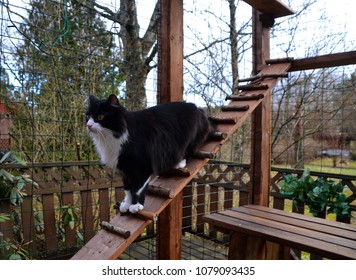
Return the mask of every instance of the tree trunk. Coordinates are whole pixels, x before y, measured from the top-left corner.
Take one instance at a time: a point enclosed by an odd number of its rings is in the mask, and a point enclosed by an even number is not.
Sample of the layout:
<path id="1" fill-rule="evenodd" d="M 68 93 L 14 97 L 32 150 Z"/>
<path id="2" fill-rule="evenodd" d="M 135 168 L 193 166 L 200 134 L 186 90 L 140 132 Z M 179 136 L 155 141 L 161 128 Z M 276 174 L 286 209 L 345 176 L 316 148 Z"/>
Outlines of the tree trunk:
<path id="1" fill-rule="evenodd" d="M 232 77 L 232 95 L 234 91 L 234 90 L 238 85 L 238 79 L 239 75 L 238 66 L 238 53 L 237 40 L 236 19 L 236 7 L 235 0 L 229 0 L 230 16 L 230 35 L 231 53 L 231 57 Z"/>

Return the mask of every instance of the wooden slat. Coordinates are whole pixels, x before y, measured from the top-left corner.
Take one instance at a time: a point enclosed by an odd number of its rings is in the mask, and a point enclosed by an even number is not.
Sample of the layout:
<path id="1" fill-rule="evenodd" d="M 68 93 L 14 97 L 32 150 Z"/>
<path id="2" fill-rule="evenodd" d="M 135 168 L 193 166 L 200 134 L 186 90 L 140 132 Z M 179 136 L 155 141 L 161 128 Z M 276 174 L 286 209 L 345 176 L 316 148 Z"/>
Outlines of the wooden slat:
<path id="1" fill-rule="evenodd" d="M 292 217 L 299 220 L 311 222 L 311 223 L 319 225 L 324 225 L 333 227 L 344 230 L 350 231 L 354 233 L 355 235 L 352 237 L 356 238 L 356 227 L 348 224 L 342 223 L 337 223 L 333 221 L 324 219 L 317 219 L 314 217 L 305 215 L 301 215 L 296 213 L 291 213 L 283 211 L 280 211 L 277 209 L 263 207 L 256 205 L 246 205 L 245 207 L 248 209 L 254 209 L 258 210 L 263 209 L 263 211 L 276 214 L 277 215 Z"/>
<path id="2" fill-rule="evenodd" d="M 54 204 L 53 195 L 45 195 L 42 197 L 43 207 L 43 212 L 45 237 L 45 241 L 47 252 L 52 253 L 57 250 L 57 243 L 56 222 L 55 217 Z"/>
<path id="3" fill-rule="evenodd" d="M 33 205 L 33 197 L 26 195 L 23 200 L 21 211 L 23 233 L 24 243 L 31 242 L 27 248 L 30 252 L 33 256 L 37 250 L 35 241 L 36 239 L 36 232 L 34 224 Z M 4 225 L 8 226 L 7 231 L 1 231 L 4 235 L 5 241 L 7 237 L 13 238 L 12 227 L 12 223 L 13 222 L 9 221 Z M 1 209 L 0 211 L 9 214 L 11 213 L 9 204 L 9 209 Z M 5 202 L 1 202 L 4 204 L 9 202 Z"/>
<path id="4" fill-rule="evenodd" d="M 83 191 L 80 193 L 81 199 L 81 210 L 83 227 L 83 231 L 84 241 L 86 242 L 90 240 L 94 235 L 95 234 L 94 227 L 93 206 L 93 202 L 92 198 L 91 193 L 90 191 Z"/>
<path id="5" fill-rule="evenodd" d="M 77 229 L 75 228 L 71 229 L 68 225 L 64 227 L 65 231 L 65 239 L 66 247 L 69 248 L 75 247 L 77 243 L 76 238 L 76 231 Z M 66 193 L 62 194 L 62 201 L 63 205 L 70 206 L 74 206 L 74 200 L 73 193 Z M 73 210 L 76 211 L 76 209 Z"/>

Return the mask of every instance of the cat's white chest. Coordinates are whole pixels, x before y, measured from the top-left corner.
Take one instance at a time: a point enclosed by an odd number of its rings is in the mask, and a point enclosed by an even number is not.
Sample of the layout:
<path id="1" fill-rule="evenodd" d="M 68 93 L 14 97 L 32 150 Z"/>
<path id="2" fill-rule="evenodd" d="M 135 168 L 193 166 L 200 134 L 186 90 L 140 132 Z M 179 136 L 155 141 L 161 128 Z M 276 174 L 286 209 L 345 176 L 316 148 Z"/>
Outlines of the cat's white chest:
<path id="1" fill-rule="evenodd" d="M 105 128 L 101 127 L 97 127 L 96 130 L 91 131 L 90 134 L 92 138 L 96 148 L 101 160 L 101 163 L 114 170 L 117 170 L 118 160 L 123 144 L 128 141 L 129 136 L 127 130 L 118 138 L 113 135 L 111 131 Z"/>

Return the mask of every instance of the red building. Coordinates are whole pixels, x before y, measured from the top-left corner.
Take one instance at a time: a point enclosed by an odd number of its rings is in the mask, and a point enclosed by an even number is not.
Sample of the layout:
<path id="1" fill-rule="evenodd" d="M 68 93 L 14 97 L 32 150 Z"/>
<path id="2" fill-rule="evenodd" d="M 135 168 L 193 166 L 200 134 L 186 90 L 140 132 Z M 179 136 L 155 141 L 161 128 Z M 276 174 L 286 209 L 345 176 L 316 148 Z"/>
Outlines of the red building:
<path id="1" fill-rule="evenodd" d="M 0 150 L 6 151 L 11 150 L 11 137 L 9 131 L 13 126 L 13 125 L 10 112 L 8 111 L 3 102 L 0 101 Z"/>

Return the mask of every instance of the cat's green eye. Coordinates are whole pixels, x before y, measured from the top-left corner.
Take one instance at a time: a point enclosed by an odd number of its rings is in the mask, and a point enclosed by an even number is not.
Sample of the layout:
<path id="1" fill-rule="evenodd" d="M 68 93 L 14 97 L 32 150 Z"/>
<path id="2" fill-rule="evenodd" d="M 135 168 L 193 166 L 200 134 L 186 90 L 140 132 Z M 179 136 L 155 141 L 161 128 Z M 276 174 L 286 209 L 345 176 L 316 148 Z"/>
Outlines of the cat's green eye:
<path id="1" fill-rule="evenodd" d="M 104 115 L 98 115 L 97 119 L 100 121 L 102 121 L 104 119 Z"/>

